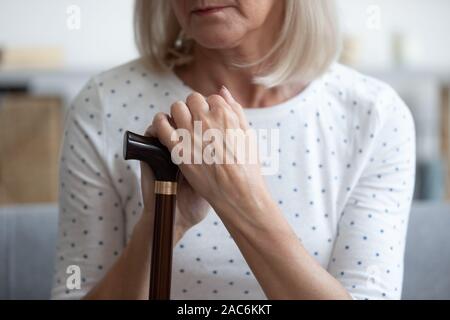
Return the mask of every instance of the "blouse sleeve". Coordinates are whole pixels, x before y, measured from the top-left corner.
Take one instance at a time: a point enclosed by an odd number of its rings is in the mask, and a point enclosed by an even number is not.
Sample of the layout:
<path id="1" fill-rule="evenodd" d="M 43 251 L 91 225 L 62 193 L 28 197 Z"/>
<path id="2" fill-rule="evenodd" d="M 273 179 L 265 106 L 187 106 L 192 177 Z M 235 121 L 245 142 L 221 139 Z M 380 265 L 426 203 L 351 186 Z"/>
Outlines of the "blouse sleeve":
<path id="1" fill-rule="evenodd" d="M 366 147 L 371 149 L 364 169 L 345 205 L 338 225 L 337 236 L 329 266 L 329 272 L 341 282 L 354 299 L 399 299 L 401 295 L 403 272 L 403 263 L 407 226 L 415 180 L 415 134 L 414 123 L 410 111 L 400 98 L 390 89 L 388 95 L 382 98 L 384 106 L 378 107 L 376 129 L 371 133 Z"/>
<path id="2" fill-rule="evenodd" d="M 122 207 L 120 199 L 110 179 L 106 165 L 107 150 L 104 137 L 105 133 L 101 97 L 95 80 L 91 80 L 83 89 L 77 97 L 67 114 L 65 122 L 65 133 L 60 160 L 59 228 L 54 280 L 52 294 L 52 299 L 78 299 L 86 295 L 90 290 L 104 275 L 120 253 L 124 246 L 124 227 Z"/>

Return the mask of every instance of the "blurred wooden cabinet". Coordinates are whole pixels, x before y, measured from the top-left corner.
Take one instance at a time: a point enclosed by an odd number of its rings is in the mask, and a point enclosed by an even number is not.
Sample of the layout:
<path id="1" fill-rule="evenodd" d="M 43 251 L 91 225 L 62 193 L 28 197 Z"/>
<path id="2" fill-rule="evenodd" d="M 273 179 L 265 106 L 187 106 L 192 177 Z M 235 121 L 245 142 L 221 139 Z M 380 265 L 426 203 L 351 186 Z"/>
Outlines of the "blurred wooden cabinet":
<path id="1" fill-rule="evenodd" d="M 59 151 L 62 134 L 62 100 L 56 97 L 35 97 L 23 95 L 25 96 L 7 96 L 0 99 L 0 205 L 7 205 L 56 202 L 58 195 L 58 169 Z"/>

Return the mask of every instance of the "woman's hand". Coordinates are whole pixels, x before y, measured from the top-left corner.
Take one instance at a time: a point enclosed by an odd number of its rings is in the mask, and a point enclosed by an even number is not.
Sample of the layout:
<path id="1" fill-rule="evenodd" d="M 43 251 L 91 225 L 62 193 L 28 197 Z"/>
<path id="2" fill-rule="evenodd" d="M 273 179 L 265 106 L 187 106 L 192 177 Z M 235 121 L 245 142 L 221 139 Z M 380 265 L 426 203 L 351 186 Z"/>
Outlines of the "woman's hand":
<path id="1" fill-rule="evenodd" d="M 259 164 L 255 137 L 250 130 L 242 108 L 234 99 L 228 90 L 224 86 L 218 95 L 213 95 L 205 99 L 202 95 L 195 93 L 191 94 L 185 102 L 179 101 L 173 104 L 171 108 L 171 117 L 162 113 L 156 114 L 151 129 L 151 135 L 155 136 L 174 154 L 179 155 L 183 160 L 179 167 L 183 175 L 199 196 L 207 200 L 220 216 L 233 214 L 251 220 L 247 213 L 258 211 L 249 209 L 261 208 L 267 204 L 267 200 L 271 198 L 266 187 Z M 230 133 L 235 134 L 244 145 L 229 143 L 226 136 Z"/>
<path id="2" fill-rule="evenodd" d="M 206 216 L 210 208 L 209 204 L 201 197 L 197 194 L 184 177 L 181 176 L 178 183 L 176 206 L 176 212 L 174 230 L 175 243 L 177 243 L 184 233 L 194 226 L 202 221 Z M 154 183 L 154 176 L 152 171 L 148 165 L 142 162 L 141 163 L 141 190 L 143 195 L 144 207 L 144 214 L 148 215 L 149 212 L 153 212 L 154 208 L 154 197 L 149 197 L 145 195 L 153 195 Z M 148 136 L 152 136 L 150 132 L 152 131 L 150 126 L 145 135 Z"/>
<path id="3" fill-rule="evenodd" d="M 219 95 L 214 95 L 205 99 L 202 95 L 195 93 L 189 96 L 186 102 L 176 102 L 171 109 L 171 117 L 161 113 L 155 116 L 151 129 L 152 135 L 157 137 L 172 153 L 172 160 L 177 152 L 185 162 L 179 165 L 183 175 L 199 196 L 208 201 L 220 217 L 235 241 L 243 256 L 269 299 L 346 299 L 351 298 L 343 286 L 324 269 L 305 249 L 278 206 L 270 195 L 263 179 L 258 161 L 252 162 L 252 157 L 239 161 L 238 149 L 214 136 L 211 140 L 207 130 L 214 129 L 225 138 L 228 130 L 244 132 L 244 137 L 249 139 L 245 146 L 246 155 L 255 155 L 257 149 L 255 140 L 250 131 L 241 106 L 233 98 L 226 88 L 222 88 Z M 216 162 L 228 154 L 234 163 Z M 213 154 L 216 161 L 207 162 L 205 156 Z M 181 135 L 183 139 L 181 150 L 176 149 Z M 196 153 L 202 156 L 200 162 L 194 162 Z M 202 128 L 196 130 L 195 121 L 200 121 Z M 207 148 L 212 145 L 212 149 Z"/>

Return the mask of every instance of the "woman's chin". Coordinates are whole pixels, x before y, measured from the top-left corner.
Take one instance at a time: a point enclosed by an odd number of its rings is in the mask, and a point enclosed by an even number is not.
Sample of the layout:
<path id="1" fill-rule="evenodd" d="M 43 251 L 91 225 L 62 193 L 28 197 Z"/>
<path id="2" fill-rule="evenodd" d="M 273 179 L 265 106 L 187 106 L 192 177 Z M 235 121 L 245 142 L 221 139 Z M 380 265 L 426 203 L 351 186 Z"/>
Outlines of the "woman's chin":
<path id="1" fill-rule="evenodd" d="M 212 34 L 208 34 L 203 37 L 195 37 L 195 41 L 201 46 L 205 48 L 212 49 L 231 49 L 235 47 L 238 42 L 239 44 L 239 37 L 235 37 L 223 36 L 216 34 L 213 36 L 210 35 Z"/>

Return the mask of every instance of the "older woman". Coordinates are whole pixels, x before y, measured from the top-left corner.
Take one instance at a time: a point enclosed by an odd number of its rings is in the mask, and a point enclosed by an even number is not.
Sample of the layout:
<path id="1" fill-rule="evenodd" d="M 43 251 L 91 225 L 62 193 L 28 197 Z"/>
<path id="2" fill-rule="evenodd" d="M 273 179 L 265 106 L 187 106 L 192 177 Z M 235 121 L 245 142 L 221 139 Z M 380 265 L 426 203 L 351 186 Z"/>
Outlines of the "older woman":
<path id="1" fill-rule="evenodd" d="M 123 132 L 129 130 L 155 136 L 170 149 L 175 148 L 176 128 L 192 134 L 195 120 L 203 124 L 203 130 L 254 129 L 278 130 L 279 142 L 274 159 L 280 162 L 270 175 L 262 175 L 264 165 L 245 163 L 222 164 L 214 163 L 181 164 L 182 180 L 178 186 L 172 293 L 173 299 L 396 299 L 401 295 L 405 236 L 414 182 L 415 154 L 415 137 L 413 121 L 408 109 L 395 92 L 386 85 L 335 63 L 339 45 L 339 35 L 333 2 L 328 0 L 171 0 L 138 0 L 136 6 L 136 32 L 142 58 L 94 77 L 79 94 L 68 115 L 61 161 L 60 231 L 54 291 L 54 298 L 121 299 L 147 299 L 153 216 L 153 176 L 148 167 L 126 162 L 121 157 Z M 67 286 L 68 266 L 80 266 L 81 287 Z"/>

